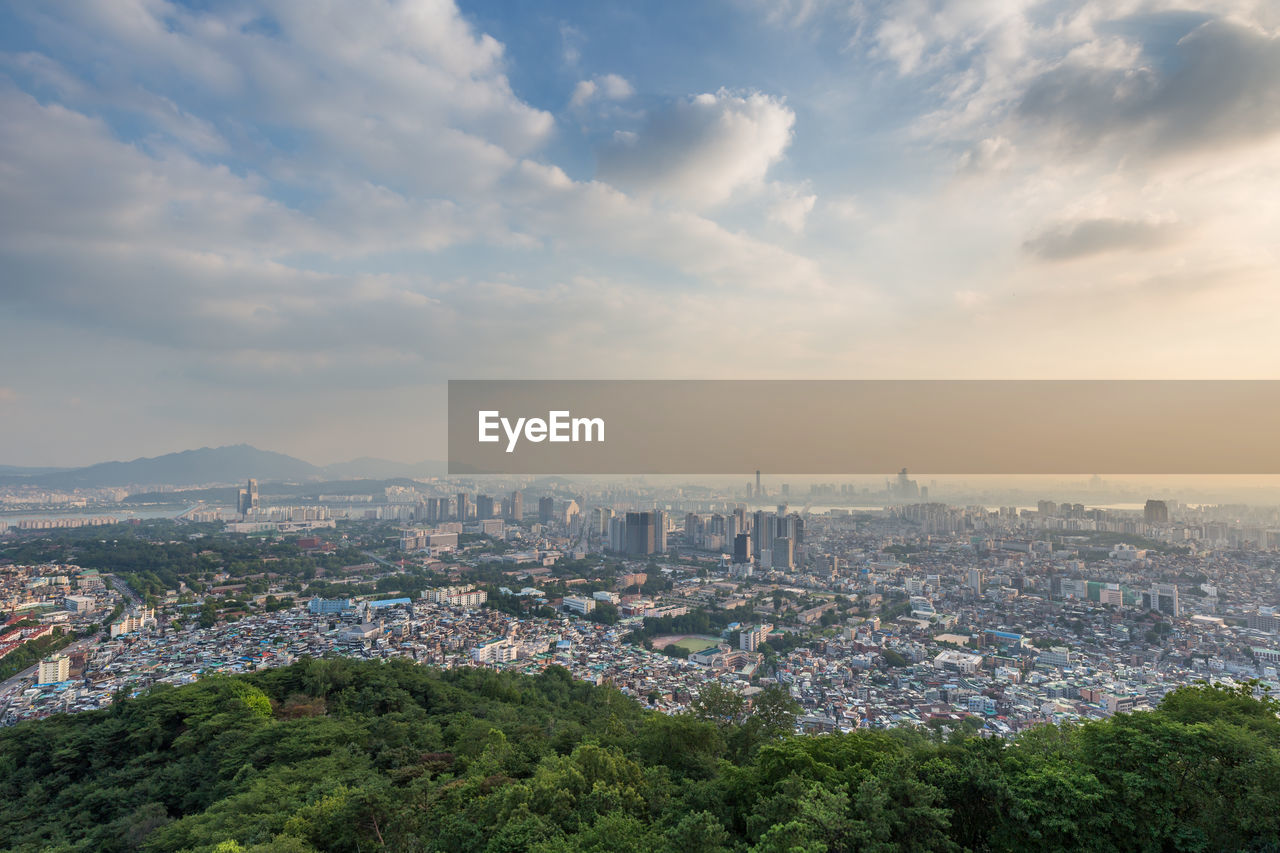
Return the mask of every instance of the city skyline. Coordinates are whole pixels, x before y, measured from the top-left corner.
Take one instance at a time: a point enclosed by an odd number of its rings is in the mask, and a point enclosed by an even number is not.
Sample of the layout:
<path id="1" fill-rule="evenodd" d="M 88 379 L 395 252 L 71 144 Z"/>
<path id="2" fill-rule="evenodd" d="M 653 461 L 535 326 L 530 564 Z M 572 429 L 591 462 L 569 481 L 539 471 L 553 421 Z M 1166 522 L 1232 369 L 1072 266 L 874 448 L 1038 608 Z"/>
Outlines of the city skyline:
<path id="1" fill-rule="evenodd" d="M 847 3 L 831 2 L 648 5 L 571 3 L 531 9 L 487 2 L 336 4 L 321 18 L 300 4 L 200 6 L 157 2 L 4 6 L 0 74 L 4 281 L 0 333 L 10 369 L 0 383 L 0 423 L 10 464 L 79 465 L 246 440 L 326 460 L 376 435 L 381 454 L 402 459 L 442 458 L 444 381 L 452 377 L 661 378 L 1271 378 L 1280 364 L 1267 334 L 1276 310 L 1280 129 L 1280 11 L 1269 3 Z"/>

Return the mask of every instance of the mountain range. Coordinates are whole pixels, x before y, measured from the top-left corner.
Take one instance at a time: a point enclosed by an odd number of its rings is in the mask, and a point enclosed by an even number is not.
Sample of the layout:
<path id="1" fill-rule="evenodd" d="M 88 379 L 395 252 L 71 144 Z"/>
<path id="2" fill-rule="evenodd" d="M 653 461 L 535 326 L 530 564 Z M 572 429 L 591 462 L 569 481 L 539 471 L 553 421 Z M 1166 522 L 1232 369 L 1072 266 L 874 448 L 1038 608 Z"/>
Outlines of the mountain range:
<path id="1" fill-rule="evenodd" d="M 285 454 L 256 448 L 246 444 L 212 448 L 208 447 L 125 461 L 111 461 L 73 469 L 36 469 L 0 465 L 0 485 L 27 485 L 55 489 L 123 487 L 141 485 L 187 486 L 242 483 L 251 477 L 263 481 L 286 481 L 291 482 L 436 476 L 446 472 L 446 462 L 430 461 L 408 464 L 367 457 L 328 466 L 319 466 Z"/>

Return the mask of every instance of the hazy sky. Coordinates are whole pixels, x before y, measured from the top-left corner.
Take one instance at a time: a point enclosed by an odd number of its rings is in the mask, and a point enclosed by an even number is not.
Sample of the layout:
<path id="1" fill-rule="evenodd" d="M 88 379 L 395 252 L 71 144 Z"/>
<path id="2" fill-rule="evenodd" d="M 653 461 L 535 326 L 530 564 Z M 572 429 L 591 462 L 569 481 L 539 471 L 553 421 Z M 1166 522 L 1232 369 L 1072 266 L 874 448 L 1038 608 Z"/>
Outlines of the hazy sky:
<path id="1" fill-rule="evenodd" d="M 0 24 L 0 463 L 75 464 L 243 441 L 322 463 L 366 454 L 408 460 L 443 457 L 443 381 L 449 378 L 1280 378 L 1280 5 L 1273 0 L 1044 2 L 961 0 L 556 3 L 327 0 L 179 4 L 145 0 L 4 3 Z"/>

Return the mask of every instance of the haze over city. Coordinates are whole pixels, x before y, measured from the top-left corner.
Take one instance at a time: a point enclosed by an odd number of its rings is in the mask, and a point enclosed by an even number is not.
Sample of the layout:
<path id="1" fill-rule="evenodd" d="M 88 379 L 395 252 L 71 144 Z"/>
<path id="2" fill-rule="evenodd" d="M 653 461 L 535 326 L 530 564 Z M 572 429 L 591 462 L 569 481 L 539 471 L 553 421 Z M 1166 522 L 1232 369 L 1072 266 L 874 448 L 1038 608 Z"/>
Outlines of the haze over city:
<path id="1" fill-rule="evenodd" d="M 697 4 L 329 3 L 321 16 L 309 2 L 190 4 L 143 1 L 5 5 L 0 12 L 0 264 L 0 343 L 8 369 L 0 380 L 0 463 L 70 466 L 248 441 L 326 464 L 364 454 L 363 443 L 404 462 L 443 457 L 443 381 L 459 377 L 650 378 L 1271 378 L 1280 366 L 1271 331 L 1277 315 L 1280 217 L 1280 9 L 1272 2 L 712 2 Z"/>

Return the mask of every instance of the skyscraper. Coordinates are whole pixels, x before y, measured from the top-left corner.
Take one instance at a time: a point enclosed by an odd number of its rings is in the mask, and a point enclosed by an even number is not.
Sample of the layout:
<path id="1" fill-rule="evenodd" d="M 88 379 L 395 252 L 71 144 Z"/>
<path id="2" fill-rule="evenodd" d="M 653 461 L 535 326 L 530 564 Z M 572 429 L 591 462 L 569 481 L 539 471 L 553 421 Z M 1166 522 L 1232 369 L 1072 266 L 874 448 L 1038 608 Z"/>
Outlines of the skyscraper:
<path id="1" fill-rule="evenodd" d="M 760 558 L 763 553 L 772 549 L 773 540 L 776 533 L 776 517 L 773 513 L 763 510 L 755 512 L 752 532 L 754 557 Z"/>
<path id="2" fill-rule="evenodd" d="M 546 496 L 539 499 L 538 506 L 539 522 L 544 525 L 551 523 L 554 517 L 554 497 Z"/>
<path id="3" fill-rule="evenodd" d="M 1146 523 L 1167 523 L 1169 519 L 1168 507 L 1165 501 L 1150 499 L 1146 501 L 1144 509 L 1144 519 Z"/>
<path id="4" fill-rule="evenodd" d="M 475 504 L 475 516 L 477 520 L 487 520 L 495 517 L 494 508 L 494 498 L 488 495 L 482 494 L 477 496 Z"/>
<path id="5" fill-rule="evenodd" d="M 517 490 L 512 492 L 510 496 L 509 503 L 510 510 L 508 519 L 509 521 L 518 522 L 523 519 L 523 497 L 521 492 Z"/>
<path id="6" fill-rule="evenodd" d="M 456 496 L 456 521 L 463 522 L 469 519 L 470 502 L 466 492 L 458 492 Z"/>
<path id="7" fill-rule="evenodd" d="M 785 536 L 774 538 L 772 550 L 772 567 L 786 571 L 794 568 L 794 555 L 793 540 Z"/>
<path id="8" fill-rule="evenodd" d="M 657 546 L 657 514 L 652 512 L 627 512 L 625 518 L 625 536 L 624 551 L 629 555 L 647 555 L 655 553 Z"/>
<path id="9" fill-rule="evenodd" d="M 259 508 L 259 497 L 258 484 L 256 479 L 250 478 L 245 489 L 239 490 L 238 507 L 238 511 L 241 516 L 247 516 L 252 510 Z"/>

